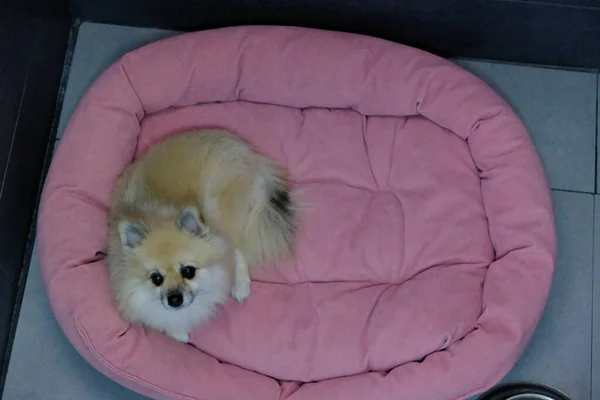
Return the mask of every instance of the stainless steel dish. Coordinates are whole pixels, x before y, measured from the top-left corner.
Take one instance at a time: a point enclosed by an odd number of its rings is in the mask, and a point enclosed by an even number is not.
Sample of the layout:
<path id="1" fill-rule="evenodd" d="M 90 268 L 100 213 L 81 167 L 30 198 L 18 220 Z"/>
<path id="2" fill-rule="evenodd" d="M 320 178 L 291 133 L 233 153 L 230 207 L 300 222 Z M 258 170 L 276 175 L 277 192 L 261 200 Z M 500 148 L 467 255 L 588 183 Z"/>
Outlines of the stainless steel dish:
<path id="1" fill-rule="evenodd" d="M 477 400 L 570 400 L 570 398 L 563 393 L 546 385 L 528 382 L 515 382 L 500 385 L 493 388 L 480 396 Z"/>

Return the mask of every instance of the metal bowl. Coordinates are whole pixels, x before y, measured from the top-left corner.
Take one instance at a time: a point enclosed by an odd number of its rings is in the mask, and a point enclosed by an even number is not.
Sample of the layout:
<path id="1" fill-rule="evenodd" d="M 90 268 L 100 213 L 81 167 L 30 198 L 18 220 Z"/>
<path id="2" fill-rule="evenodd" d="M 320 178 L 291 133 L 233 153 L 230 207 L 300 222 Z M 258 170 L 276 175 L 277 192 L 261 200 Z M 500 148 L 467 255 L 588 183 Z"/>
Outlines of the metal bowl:
<path id="1" fill-rule="evenodd" d="M 491 389 L 487 392 L 481 395 L 477 400 L 571 400 L 564 393 L 545 385 L 528 382 L 515 382 L 497 386 Z"/>

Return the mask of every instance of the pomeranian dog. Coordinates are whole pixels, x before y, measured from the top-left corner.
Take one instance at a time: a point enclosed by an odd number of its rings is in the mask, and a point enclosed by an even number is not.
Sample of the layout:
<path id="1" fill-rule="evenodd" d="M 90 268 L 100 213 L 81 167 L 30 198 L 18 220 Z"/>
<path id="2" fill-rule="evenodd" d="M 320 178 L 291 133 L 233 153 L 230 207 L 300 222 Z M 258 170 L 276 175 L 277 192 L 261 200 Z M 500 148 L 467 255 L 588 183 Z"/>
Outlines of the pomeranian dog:
<path id="1" fill-rule="evenodd" d="M 160 331 L 181 342 L 188 342 L 191 330 L 214 314 L 218 305 L 224 303 L 230 296 L 242 303 L 250 294 L 249 268 L 280 260 L 290 254 L 294 246 L 296 226 L 296 210 L 286 172 L 271 160 L 253 151 L 250 146 L 231 133 L 223 130 L 201 130 L 171 137 L 149 149 L 147 153 L 125 169 L 115 185 L 109 209 L 109 234 L 108 263 L 111 284 L 118 308 L 126 319 Z"/>

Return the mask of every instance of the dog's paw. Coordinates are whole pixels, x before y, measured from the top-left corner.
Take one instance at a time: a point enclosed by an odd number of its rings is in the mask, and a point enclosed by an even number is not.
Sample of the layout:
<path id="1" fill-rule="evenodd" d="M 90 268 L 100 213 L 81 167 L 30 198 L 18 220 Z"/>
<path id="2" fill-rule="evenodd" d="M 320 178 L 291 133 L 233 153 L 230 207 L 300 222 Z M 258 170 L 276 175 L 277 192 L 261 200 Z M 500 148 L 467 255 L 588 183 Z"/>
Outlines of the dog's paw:
<path id="1" fill-rule="evenodd" d="M 241 303 L 245 301 L 249 296 L 251 291 L 250 287 L 251 283 L 249 279 L 241 279 L 235 281 L 231 293 L 232 297 L 238 302 Z"/>
<path id="2" fill-rule="evenodd" d="M 190 334 L 186 332 L 182 332 L 168 331 L 169 330 L 165 331 L 165 334 L 177 341 L 184 343 L 188 343 L 190 338 Z"/>

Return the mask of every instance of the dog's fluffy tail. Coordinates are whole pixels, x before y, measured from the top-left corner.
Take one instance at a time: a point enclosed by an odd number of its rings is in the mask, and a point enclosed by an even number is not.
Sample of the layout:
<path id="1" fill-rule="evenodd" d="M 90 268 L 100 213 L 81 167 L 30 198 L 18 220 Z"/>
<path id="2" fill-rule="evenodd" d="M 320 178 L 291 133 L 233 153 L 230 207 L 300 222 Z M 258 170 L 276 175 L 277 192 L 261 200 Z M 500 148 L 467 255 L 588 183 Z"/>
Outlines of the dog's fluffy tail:
<path id="1" fill-rule="evenodd" d="M 297 227 L 297 216 L 298 208 L 291 192 L 290 185 L 285 172 L 270 160 L 263 157 L 259 157 L 256 174 L 251 196 L 251 210 L 248 216 L 244 234 L 245 238 L 245 248 L 246 256 L 251 264 L 258 265 L 275 261 L 289 255 L 294 247 Z"/>

